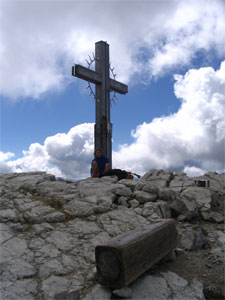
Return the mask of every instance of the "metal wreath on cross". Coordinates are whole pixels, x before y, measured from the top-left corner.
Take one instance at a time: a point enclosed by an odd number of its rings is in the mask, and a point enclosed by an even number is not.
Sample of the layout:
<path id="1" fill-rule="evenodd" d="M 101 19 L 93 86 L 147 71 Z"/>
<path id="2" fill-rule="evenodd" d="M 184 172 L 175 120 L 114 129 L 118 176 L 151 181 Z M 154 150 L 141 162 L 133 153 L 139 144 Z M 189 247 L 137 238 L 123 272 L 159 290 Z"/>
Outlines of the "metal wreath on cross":
<path id="1" fill-rule="evenodd" d="M 91 69 L 91 67 L 93 63 L 96 59 L 95 58 L 94 53 L 92 53 L 92 57 L 89 55 L 88 54 L 89 60 L 85 59 L 86 63 L 87 61 L 88 69 Z M 94 99 L 96 100 L 95 94 L 91 86 L 91 82 L 89 80 L 88 83 L 87 89 L 91 90 L 90 91 L 90 92 L 89 96 L 93 95 Z M 114 68 L 111 67 L 111 63 L 109 63 L 109 68 L 113 77 L 114 81 L 116 79 L 116 75 L 118 75 L 114 73 Z M 116 98 L 117 100 L 116 94 L 115 90 L 114 92 L 113 90 L 113 96 L 110 98 L 111 102 L 115 103 Z"/>
<path id="2" fill-rule="evenodd" d="M 95 148 L 99 147 L 103 149 L 103 154 L 109 158 L 111 166 L 112 168 L 112 124 L 110 121 L 110 92 L 113 91 L 122 94 L 126 94 L 128 91 L 128 86 L 111 78 L 110 77 L 110 71 L 111 69 L 109 61 L 109 46 L 105 41 L 100 41 L 95 44 L 95 55 L 93 55 L 93 59 L 90 58 L 89 68 L 84 67 L 80 65 L 75 64 L 72 68 L 72 75 L 79 78 L 95 84 L 95 88 L 96 118 L 94 138 L 95 138 Z M 95 71 L 90 69 L 90 66 L 94 60 L 95 61 Z"/>

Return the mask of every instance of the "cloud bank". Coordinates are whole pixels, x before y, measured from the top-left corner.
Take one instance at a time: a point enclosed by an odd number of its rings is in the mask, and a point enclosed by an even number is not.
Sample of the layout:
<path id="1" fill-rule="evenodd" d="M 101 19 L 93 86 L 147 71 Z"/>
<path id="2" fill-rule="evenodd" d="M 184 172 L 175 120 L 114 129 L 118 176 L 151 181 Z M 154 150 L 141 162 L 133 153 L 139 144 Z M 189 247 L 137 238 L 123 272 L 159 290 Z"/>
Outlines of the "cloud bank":
<path id="1" fill-rule="evenodd" d="M 68 133 L 59 133 L 53 136 L 47 137 L 42 145 L 38 143 L 34 143 L 30 145 L 29 150 L 23 152 L 23 157 L 15 160 L 8 160 L 14 156 L 14 154 L 9 152 L 5 153 L 0 152 L 0 173 L 22 172 L 43 171 L 56 175 L 58 177 L 62 177 L 78 179 L 89 176 L 90 172 L 90 161 L 93 155 L 93 144 L 94 138 L 93 136 L 94 124 L 82 124 L 72 128 Z"/>
<path id="2" fill-rule="evenodd" d="M 117 79 L 130 84 L 140 81 L 148 81 L 155 77 L 161 76 L 175 68 L 190 64 L 199 51 L 204 53 L 206 62 L 208 52 L 214 51 L 218 57 L 224 56 L 225 40 L 224 30 L 225 26 L 225 2 L 221 0 L 194 0 L 184 1 L 180 0 L 162 1 L 110 1 L 106 0 L 80 1 L 75 0 L 67 1 L 60 0 L 50 1 L 33 0 L 29 1 L 16 0 L 8 1 L 2 0 L 0 5 L 0 94 L 15 101 L 21 98 L 36 99 L 48 91 L 64 89 L 71 81 L 71 66 L 75 63 L 83 63 L 94 50 L 94 42 L 105 39 L 110 45 L 112 63 L 119 75 Z"/>
<path id="3" fill-rule="evenodd" d="M 177 112 L 166 117 L 156 118 L 150 123 L 143 123 L 131 132 L 134 140 L 130 145 L 121 145 L 119 151 L 113 153 L 113 167 L 134 171 L 142 174 L 153 168 L 185 171 L 190 176 L 198 175 L 211 170 L 221 172 L 225 172 L 225 60 L 217 71 L 210 67 L 191 69 L 184 75 L 174 75 L 175 80 L 174 91 L 176 97 L 180 99 L 181 105 Z M 1 164 L 0 172 L 11 172 L 40 170 L 49 172 L 59 176 L 76 179 L 90 176 L 90 163 L 93 156 L 93 124 L 82 124 L 72 128 L 68 133 L 60 133 L 53 136 L 47 137 L 43 145 L 36 143 L 30 145 L 29 151 L 24 151 L 22 159 L 12 160 L 14 153 L 0 153 Z"/>
<path id="4" fill-rule="evenodd" d="M 201 170 L 224 170 L 225 140 L 225 60 L 217 72 L 210 67 L 197 70 L 191 69 L 183 76 L 179 75 L 175 75 L 176 82 L 174 89 L 176 97 L 180 99 L 181 105 L 178 112 L 167 117 L 155 118 L 151 123 L 139 125 L 132 134 L 135 140 L 135 142 L 128 146 L 121 146 L 120 152 L 114 153 L 115 160 L 127 168 L 133 164 L 135 169 L 139 169 L 139 172 L 143 172 L 150 168 L 171 168 L 180 169 L 184 166 L 187 173 L 196 172 L 196 166 Z"/>

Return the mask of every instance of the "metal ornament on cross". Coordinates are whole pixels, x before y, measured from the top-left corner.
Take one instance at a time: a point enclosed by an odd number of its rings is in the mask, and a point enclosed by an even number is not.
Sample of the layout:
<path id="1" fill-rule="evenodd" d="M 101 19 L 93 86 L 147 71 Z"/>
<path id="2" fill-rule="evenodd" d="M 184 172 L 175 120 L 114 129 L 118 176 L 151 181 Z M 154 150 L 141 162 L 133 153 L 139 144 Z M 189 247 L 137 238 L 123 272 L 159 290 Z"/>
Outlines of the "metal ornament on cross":
<path id="1" fill-rule="evenodd" d="M 95 71 L 80 65 L 75 64 L 72 68 L 72 75 L 79 78 L 95 84 L 96 115 L 96 119 L 94 137 L 95 142 L 94 143 L 95 149 L 98 147 L 102 148 L 103 152 L 103 155 L 107 156 L 109 159 L 112 168 L 112 124 L 110 121 L 110 92 L 113 91 L 122 94 L 128 93 L 128 86 L 114 79 L 110 78 L 109 48 L 108 42 L 100 41 L 95 43 L 95 54 L 94 58 L 95 64 Z"/>
<path id="2" fill-rule="evenodd" d="M 87 59 L 85 59 L 86 63 L 87 61 L 88 69 L 91 69 L 92 64 L 96 61 L 96 59 L 94 53 L 92 53 L 92 57 L 89 55 L 88 54 L 89 60 Z M 88 81 L 88 85 L 87 85 L 86 89 L 89 89 L 90 91 L 89 96 L 93 96 L 95 101 L 96 97 L 96 96 L 91 85 L 91 82 Z M 118 75 L 114 73 L 114 68 L 111 67 L 111 63 L 109 63 L 109 69 L 112 75 L 114 80 L 116 79 L 116 75 Z M 117 100 L 116 94 L 116 93 L 117 92 L 113 91 L 113 95 L 110 99 L 111 102 L 115 103 L 116 98 Z"/>

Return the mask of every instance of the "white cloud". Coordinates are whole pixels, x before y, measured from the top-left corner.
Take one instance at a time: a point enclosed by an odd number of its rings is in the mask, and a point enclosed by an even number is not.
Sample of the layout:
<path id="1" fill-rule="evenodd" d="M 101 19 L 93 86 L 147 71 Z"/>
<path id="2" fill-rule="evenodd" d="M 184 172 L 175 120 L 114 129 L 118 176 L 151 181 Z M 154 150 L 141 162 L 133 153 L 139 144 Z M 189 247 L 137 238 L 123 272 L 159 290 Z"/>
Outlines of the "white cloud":
<path id="1" fill-rule="evenodd" d="M 198 51 L 215 51 L 219 57 L 224 55 L 225 39 L 225 4 L 224 0 L 174 1 L 90 1 L 65 1 L 61 0 L 49 1 L 25 1 L 15 0 L 9 1 L 3 0 L 0 4 L 0 94 L 13 99 L 20 97 L 30 97 L 37 98 L 44 93 L 53 90 L 65 88 L 71 81 L 71 66 L 75 63 L 84 63 L 85 59 L 94 51 L 94 43 L 99 40 L 107 40 L 110 45 L 112 63 L 119 75 L 118 79 L 131 83 L 134 75 L 146 78 L 162 75 L 172 68 L 190 63 Z M 147 58 L 140 58 L 140 53 L 144 47 Z"/>
<path id="2" fill-rule="evenodd" d="M 152 168 L 175 169 L 184 169 L 192 174 L 196 168 L 204 170 L 215 170 L 220 172 L 225 170 L 224 153 L 225 155 L 225 89 L 225 60 L 218 71 L 214 71 L 213 68 L 201 68 L 198 70 L 189 70 L 184 76 L 180 75 L 176 75 L 175 94 L 181 101 L 181 106 L 177 113 L 166 117 L 156 118 L 150 123 L 144 123 L 138 126 L 132 134 L 135 140 L 131 145 L 126 145 L 121 147 L 120 151 L 114 153 L 114 162 L 121 168 L 133 170 L 143 173 Z"/>
<path id="3" fill-rule="evenodd" d="M 175 95 L 181 100 L 181 106 L 177 112 L 169 116 L 154 119 L 151 123 L 144 123 L 138 126 L 132 133 L 134 142 L 129 145 L 122 145 L 119 151 L 113 153 L 113 167 L 129 170 L 142 174 L 153 168 L 162 169 L 184 170 L 189 176 L 195 176 L 207 171 L 225 172 L 225 60 L 221 64 L 219 71 L 209 67 L 189 70 L 185 75 L 175 75 L 176 81 L 174 88 Z M 82 178 L 90 175 L 90 165 L 93 154 L 93 124 L 82 124 L 72 128 L 68 133 L 59 133 L 46 139 L 43 145 L 36 143 L 32 144 L 28 151 L 24 151 L 24 155 L 21 159 L 5 161 L 13 157 L 13 153 L 0 153 L 3 163 L 0 171 L 11 170 L 11 172 L 40 170 L 69 178 Z"/>
<path id="4" fill-rule="evenodd" d="M 10 152 L 8 152 L 4 153 L 0 151 L 0 172 L 5 173 L 10 173 L 11 171 L 11 167 L 7 164 L 10 164 L 6 161 L 15 156 L 14 153 Z"/>
<path id="5" fill-rule="evenodd" d="M 62 173 L 66 175 L 71 178 L 82 178 L 90 175 L 90 163 L 93 156 L 94 143 L 94 124 L 83 124 L 74 127 L 66 134 L 58 134 L 54 136 L 50 137 L 45 140 L 45 148 L 49 156 L 49 163 L 58 167 Z"/>
<path id="6" fill-rule="evenodd" d="M 191 167 L 187 165 L 187 167 L 186 165 L 183 171 L 185 173 L 189 175 L 187 176 L 193 177 L 200 176 L 206 173 L 207 173 L 207 171 L 200 168 L 195 167 L 193 166 Z"/>
<path id="7" fill-rule="evenodd" d="M 47 137 L 43 145 L 36 143 L 31 144 L 28 151 L 23 151 L 23 157 L 15 160 L 4 161 L 14 156 L 12 153 L 0 153 L 0 158 L 3 157 L 2 161 L 0 161 L 0 172 L 5 173 L 16 172 L 45 171 L 60 177 L 74 178 L 74 179 L 86 177 L 90 175 L 90 164 L 93 154 L 93 131 L 94 129 L 93 124 L 82 124 L 74 127 L 67 133 L 59 133 L 54 136 Z"/>
<path id="8" fill-rule="evenodd" d="M 225 37 L 224 33 L 225 27 L 225 1 L 179 1 L 179 4 L 173 15 L 166 18 L 162 24 L 162 30 L 164 30 L 164 40 L 162 44 L 157 44 L 155 50 L 153 58 L 149 60 L 149 65 L 153 75 L 157 76 L 165 72 L 165 69 L 170 69 L 180 65 L 186 65 L 191 63 L 191 61 L 195 56 L 198 51 L 204 51 L 205 54 L 212 49 L 217 52 L 217 54 L 221 55 L 225 44 Z"/>
<path id="9" fill-rule="evenodd" d="M 14 157 L 14 153 L 10 152 L 8 152 L 4 153 L 0 151 L 0 162 L 5 161 L 6 161 L 10 158 Z"/>

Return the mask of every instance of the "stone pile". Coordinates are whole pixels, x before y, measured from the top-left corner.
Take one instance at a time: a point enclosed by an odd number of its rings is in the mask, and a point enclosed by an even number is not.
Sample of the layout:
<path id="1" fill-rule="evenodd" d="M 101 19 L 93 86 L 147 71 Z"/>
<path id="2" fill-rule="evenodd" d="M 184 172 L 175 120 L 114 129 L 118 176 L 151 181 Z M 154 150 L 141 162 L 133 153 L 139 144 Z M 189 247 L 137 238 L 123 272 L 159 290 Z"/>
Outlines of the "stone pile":
<path id="1" fill-rule="evenodd" d="M 117 298 L 138 299 L 203 299 L 223 295 L 224 241 L 225 237 L 223 229 L 224 217 L 224 174 L 208 173 L 198 178 L 189 178 L 183 173 L 175 173 L 168 171 L 152 170 L 137 181 L 127 180 L 118 181 L 116 177 L 90 178 L 76 182 L 58 180 L 52 175 L 41 172 L 4 174 L 0 174 L 0 185 L 1 209 L 0 213 L 1 231 L 1 290 L 0 298 L 6 300 L 13 299 L 79 299 L 92 300 Z M 172 255 L 158 265 L 154 267 L 126 288 L 112 291 L 97 284 L 94 251 L 96 245 L 104 244 L 111 238 L 165 218 L 173 218 L 177 220 L 177 228 L 179 236 L 179 242 L 175 251 Z M 207 180 L 211 183 L 209 187 L 202 187 L 196 186 L 196 180 Z M 190 268 L 194 273 L 186 272 L 184 268 Z M 196 272 L 191 263 L 195 264 Z"/>

